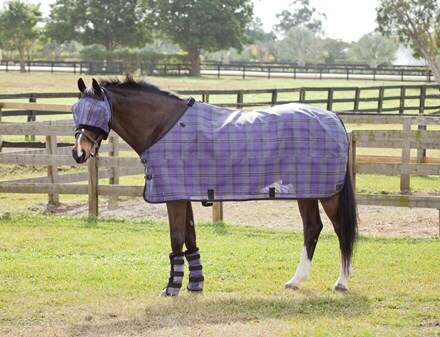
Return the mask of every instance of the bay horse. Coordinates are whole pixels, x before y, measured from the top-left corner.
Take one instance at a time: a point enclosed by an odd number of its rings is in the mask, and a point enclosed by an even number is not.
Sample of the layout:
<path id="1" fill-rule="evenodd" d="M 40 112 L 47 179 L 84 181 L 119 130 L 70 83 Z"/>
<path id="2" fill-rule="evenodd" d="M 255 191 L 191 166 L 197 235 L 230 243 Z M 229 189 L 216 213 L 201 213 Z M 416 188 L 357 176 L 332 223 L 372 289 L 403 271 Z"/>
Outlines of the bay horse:
<path id="1" fill-rule="evenodd" d="M 213 138 L 221 138 L 225 136 L 213 134 L 220 128 L 216 123 L 215 130 L 201 135 L 192 130 L 200 124 L 202 128 L 217 122 L 200 120 L 201 115 L 206 115 L 220 108 L 199 102 L 195 104 L 194 99 L 186 100 L 145 80 L 136 81 L 128 74 L 125 80 L 113 79 L 92 80 L 92 87 L 87 87 L 82 79 L 77 80 L 81 98 L 72 108 L 76 131 L 72 155 L 77 163 L 84 163 L 91 157 L 97 155 L 101 142 L 112 129 L 140 156 L 146 168 L 146 185 L 143 198 L 150 202 L 166 202 L 169 221 L 171 245 L 170 261 L 171 267 L 169 280 L 161 295 L 177 296 L 182 286 L 185 258 L 189 266 L 189 279 L 187 290 L 191 292 L 202 292 L 204 283 L 204 278 L 199 249 L 196 242 L 195 225 L 191 201 L 274 199 L 296 199 L 302 220 L 304 241 L 301 257 L 295 274 L 284 286 L 289 289 L 300 289 L 300 285 L 308 276 L 316 245 L 323 226 L 320 216 L 318 200 L 330 220 L 338 237 L 341 256 L 340 274 L 333 288 L 337 291 L 349 291 L 347 284 L 352 271 L 351 263 L 354 246 L 357 236 L 357 211 L 348 162 L 348 143 L 346 131 L 338 117 L 334 113 L 306 105 L 281 105 L 255 112 L 235 111 L 222 108 L 218 113 L 222 116 L 221 126 L 234 124 L 240 130 L 219 145 L 213 145 Z M 261 176 L 271 179 L 255 192 L 256 197 L 231 196 L 224 186 L 255 191 L 252 185 Z M 288 174 L 296 176 L 297 182 L 285 175 L 280 163 L 261 151 L 266 148 L 273 152 L 283 152 L 282 161 L 295 171 Z M 339 174 L 334 167 L 326 168 L 324 174 L 311 163 L 334 160 L 339 155 L 343 160 L 338 160 Z M 238 142 L 236 138 L 245 133 L 262 134 L 260 143 Z M 212 169 L 210 160 L 204 156 L 216 153 L 223 165 L 221 169 Z M 286 154 L 299 150 L 316 151 L 311 155 L 295 155 L 297 160 L 307 162 L 298 164 Z M 191 138 L 179 139 L 174 143 L 169 142 L 171 131 L 176 129 Z M 317 135 L 317 128 L 334 133 L 337 128 L 337 139 L 325 139 Z M 327 188 L 323 176 L 339 177 L 340 183 L 333 183 L 330 191 L 318 192 Z M 211 172 L 221 177 L 220 183 L 211 188 L 197 185 L 209 185 L 208 178 Z M 188 143 L 185 160 L 180 160 L 173 149 L 183 147 L 183 143 Z M 292 122 L 288 119 L 279 121 L 279 117 L 290 118 L 291 112 L 285 112 L 287 108 L 297 110 L 301 118 Z M 195 197 L 185 194 L 183 182 L 195 188 L 199 188 Z M 264 134 L 259 128 L 273 132 L 274 127 L 282 125 L 284 131 L 273 136 Z M 241 155 L 244 148 L 253 150 L 255 156 L 249 161 Z M 269 168 L 258 169 L 254 164 L 261 161 L 269 162 Z M 239 151 L 232 160 L 227 153 L 226 148 Z M 291 141 L 290 134 L 297 131 L 300 138 Z M 202 167 L 185 168 L 184 164 L 196 163 Z M 257 129 L 247 133 L 249 125 L 257 123 Z M 166 171 L 174 165 L 178 172 Z M 208 150 L 200 150 L 203 144 L 208 145 Z M 190 113 L 196 117 L 195 121 L 189 119 Z M 161 143 L 170 144 L 171 148 L 164 147 Z M 234 175 L 228 176 L 228 170 L 234 171 Z M 276 148 L 279 144 L 283 144 L 283 150 Z M 331 120 L 333 124 L 328 126 L 326 120 Z M 317 179 L 312 173 L 318 170 Z M 152 163 L 156 163 L 156 167 L 148 167 Z M 308 143 L 305 137 L 312 139 Z M 169 197 L 174 192 L 177 196 Z M 268 197 L 258 197 L 263 194 Z"/>

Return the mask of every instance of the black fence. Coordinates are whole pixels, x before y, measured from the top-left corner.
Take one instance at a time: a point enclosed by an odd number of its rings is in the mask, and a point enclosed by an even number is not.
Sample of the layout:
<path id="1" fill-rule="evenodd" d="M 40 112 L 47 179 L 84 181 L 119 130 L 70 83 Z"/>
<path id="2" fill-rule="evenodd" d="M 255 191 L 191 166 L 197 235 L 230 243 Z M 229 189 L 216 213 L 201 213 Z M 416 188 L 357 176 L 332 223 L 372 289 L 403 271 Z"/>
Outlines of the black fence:
<path id="1" fill-rule="evenodd" d="M 408 81 L 416 81 L 433 82 L 434 80 L 431 70 L 427 67 L 421 66 L 380 66 L 376 68 L 371 68 L 367 65 L 355 64 L 336 64 L 332 65 L 322 64 L 309 64 L 302 66 L 291 63 L 255 63 L 251 62 L 233 63 L 204 62 L 201 67 L 203 75 L 207 75 L 220 77 L 224 76 L 257 77 L 269 78 L 273 77 L 284 78 L 307 78 L 322 79 L 326 78 L 339 79 L 356 79 Z M 144 63 L 128 67 L 124 62 L 108 62 L 104 61 L 96 62 L 79 61 L 75 62 L 53 61 L 26 61 L 26 68 L 27 72 L 59 72 L 79 74 L 122 74 L 127 71 L 139 72 L 143 75 L 184 76 L 189 73 L 190 65 L 185 63 L 178 63 L 169 64 L 165 63 L 151 64 Z M 19 60 L 2 60 L 0 64 L 0 71 L 20 71 Z"/>
<path id="2" fill-rule="evenodd" d="M 405 85 L 358 87 L 313 87 L 266 89 L 232 90 L 177 90 L 182 97 L 193 97 L 198 100 L 225 107 L 242 108 L 264 107 L 293 102 L 297 102 L 320 106 L 336 113 L 383 114 L 436 114 L 440 114 L 440 84 L 426 84 L 424 85 Z M 24 99 L 34 103 L 39 99 L 50 99 L 79 98 L 79 93 L 24 93 L 20 94 L 0 94 L 0 100 L 19 100 Z M 2 110 L 0 105 L 0 110 L 3 117 L 18 116 L 31 116 L 33 121 L 37 115 L 55 115 L 66 114 L 66 112 Z"/>

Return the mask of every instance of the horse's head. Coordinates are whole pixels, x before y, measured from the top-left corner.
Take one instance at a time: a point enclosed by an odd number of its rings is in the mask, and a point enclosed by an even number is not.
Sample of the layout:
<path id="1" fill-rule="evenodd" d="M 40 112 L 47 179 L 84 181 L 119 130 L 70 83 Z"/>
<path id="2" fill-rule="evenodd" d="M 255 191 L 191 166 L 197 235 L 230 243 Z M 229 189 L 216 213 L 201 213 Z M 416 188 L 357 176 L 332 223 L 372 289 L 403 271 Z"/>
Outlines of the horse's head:
<path id="1" fill-rule="evenodd" d="M 81 77 L 78 81 L 78 88 L 81 93 L 81 97 L 78 102 L 72 106 L 73 117 L 76 129 L 75 134 L 75 143 L 71 153 L 77 163 L 84 163 L 91 157 L 97 155 L 102 139 L 106 139 L 110 130 L 111 120 L 111 108 L 110 103 L 104 91 L 95 79 L 92 80 L 92 88 L 87 88 Z"/>

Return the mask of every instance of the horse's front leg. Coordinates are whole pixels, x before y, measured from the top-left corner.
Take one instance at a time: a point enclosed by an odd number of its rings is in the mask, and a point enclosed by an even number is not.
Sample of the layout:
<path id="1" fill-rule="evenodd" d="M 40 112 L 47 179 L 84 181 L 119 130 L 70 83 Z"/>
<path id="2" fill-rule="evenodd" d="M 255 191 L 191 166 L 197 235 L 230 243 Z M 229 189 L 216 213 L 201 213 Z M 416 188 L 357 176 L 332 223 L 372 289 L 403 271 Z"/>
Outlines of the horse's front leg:
<path id="1" fill-rule="evenodd" d="M 199 250 L 196 243 L 196 237 L 194 219 L 191 202 L 187 201 L 186 214 L 185 237 L 185 245 L 187 249 L 185 252 L 185 256 L 188 263 L 189 269 L 189 282 L 187 288 L 188 291 L 195 292 L 200 292 L 203 290 L 204 280 L 203 272 Z"/>
<path id="2" fill-rule="evenodd" d="M 177 202 L 168 202 L 167 206 L 169 221 L 171 245 L 172 251 L 169 256 L 171 265 L 170 276 L 167 286 L 162 290 L 162 295 L 169 296 L 176 296 L 178 295 L 182 285 L 182 281 L 184 274 L 184 258 L 183 247 L 185 240 L 185 232 L 187 201 L 179 201 Z"/>

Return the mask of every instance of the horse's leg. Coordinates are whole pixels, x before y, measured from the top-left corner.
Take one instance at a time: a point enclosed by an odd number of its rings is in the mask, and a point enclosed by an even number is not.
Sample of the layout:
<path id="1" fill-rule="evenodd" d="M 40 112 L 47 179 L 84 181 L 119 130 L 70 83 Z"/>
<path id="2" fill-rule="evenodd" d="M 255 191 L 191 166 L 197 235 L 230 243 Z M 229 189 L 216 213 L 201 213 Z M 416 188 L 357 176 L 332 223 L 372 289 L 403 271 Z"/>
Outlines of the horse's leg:
<path id="1" fill-rule="evenodd" d="M 331 221 L 340 243 L 341 241 L 341 229 L 339 221 L 339 194 L 329 199 L 324 199 L 320 200 L 325 212 Z M 347 268 L 344 268 L 343 258 L 341 254 L 341 262 L 340 275 L 336 282 L 334 286 L 334 290 L 339 291 L 348 291 L 349 289 L 347 285 L 349 279 L 352 271 L 351 264 L 349 261 Z"/>
<path id="2" fill-rule="evenodd" d="M 319 214 L 318 201 L 315 199 L 311 200 L 298 200 L 298 205 L 303 223 L 304 244 L 300 261 L 295 274 L 291 280 L 286 283 L 286 288 L 296 289 L 294 290 L 300 289 L 300 283 L 308 277 L 312 259 L 320 233 L 323 227 Z"/>
<path id="3" fill-rule="evenodd" d="M 178 295 L 182 285 L 182 281 L 184 273 L 184 258 L 183 247 L 185 240 L 186 205 L 186 201 L 179 201 L 177 202 L 167 202 L 167 206 L 169 221 L 171 245 L 172 251 L 169 256 L 171 266 L 170 277 L 167 285 L 162 292 L 162 295 L 169 296 L 176 296 Z"/>
<path id="4" fill-rule="evenodd" d="M 204 280 L 203 271 L 200 256 L 199 249 L 196 243 L 196 237 L 193 212 L 191 202 L 187 201 L 186 214 L 185 237 L 185 245 L 187 249 L 185 252 L 185 256 L 188 263 L 190 273 L 189 274 L 189 282 L 187 288 L 188 291 L 195 292 L 200 292 L 203 290 Z"/>

